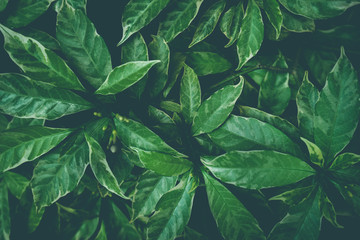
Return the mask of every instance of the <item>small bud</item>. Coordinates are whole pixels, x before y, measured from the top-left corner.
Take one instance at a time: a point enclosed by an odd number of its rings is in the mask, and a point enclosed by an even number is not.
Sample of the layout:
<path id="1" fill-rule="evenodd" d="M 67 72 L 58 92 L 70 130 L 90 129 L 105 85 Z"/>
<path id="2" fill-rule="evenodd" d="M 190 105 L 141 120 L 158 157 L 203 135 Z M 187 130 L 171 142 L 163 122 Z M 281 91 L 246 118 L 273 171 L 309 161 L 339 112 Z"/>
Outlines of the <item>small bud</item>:
<path id="1" fill-rule="evenodd" d="M 111 145 L 110 150 L 112 153 L 116 153 L 117 149 L 116 145 Z"/>

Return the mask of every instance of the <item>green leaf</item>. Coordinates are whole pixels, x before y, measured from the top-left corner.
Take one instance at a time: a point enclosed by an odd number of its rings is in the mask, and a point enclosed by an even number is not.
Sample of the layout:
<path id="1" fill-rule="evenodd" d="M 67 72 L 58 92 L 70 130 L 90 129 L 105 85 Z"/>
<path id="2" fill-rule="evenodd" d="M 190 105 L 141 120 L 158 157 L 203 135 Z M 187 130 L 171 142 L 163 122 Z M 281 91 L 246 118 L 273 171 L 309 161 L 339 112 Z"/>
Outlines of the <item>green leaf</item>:
<path id="1" fill-rule="evenodd" d="M 321 151 L 317 145 L 313 143 L 304 138 L 301 138 L 301 139 L 306 145 L 309 153 L 310 159 L 311 162 L 321 167 L 325 166 L 324 165 L 324 159 Z"/>
<path id="2" fill-rule="evenodd" d="M 13 118 L 9 123 L 7 126 L 7 129 L 12 129 L 29 126 L 43 126 L 45 122 L 45 120 L 43 119 L 37 119 L 25 118 L 21 118 L 13 117 Z"/>
<path id="3" fill-rule="evenodd" d="M 323 191 L 321 191 L 320 202 L 320 210 L 322 213 L 322 214 L 334 227 L 339 228 L 343 228 L 343 226 L 339 225 L 336 218 L 336 213 L 333 204 L 327 196 L 325 192 Z"/>
<path id="4" fill-rule="evenodd" d="M 177 176 L 182 174 L 189 170 L 193 165 L 190 161 L 183 158 L 177 157 L 171 155 L 153 151 L 146 151 L 139 149 L 133 148 L 138 154 L 140 160 L 146 168 L 155 172 L 158 174 L 166 176 Z"/>
<path id="5" fill-rule="evenodd" d="M 245 207 L 229 190 L 216 180 L 209 175 L 203 170 L 204 181 L 205 179 L 206 190 L 211 211 L 213 215 L 219 230 L 224 238 L 225 239 L 235 239 L 233 240 L 242 239 L 265 239 L 264 234 L 259 226 L 257 221 L 249 211 Z"/>
<path id="6" fill-rule="evenodd" d="M 123 43 L 133 34 L 137 32 L 152 21 L 162 10 L 166 7 L 170 0 L 131 0 L 125 7 L 124 11 L 122 15 L 122 21 L 123 35 L 121 41 L 117 44 L 119 45 Z"/>
<path id="7" fill-rule="evenodd" d="M 8 171 L 4 173 L 4 179 L 6 184 L 10 191 L 16 198 L 20 199 L 29 184 L 30 181 L 25 177 L 19 174 Z"/>
<path id="8" fill-rule="evenodd" d="M 120 92 L 128 88 L 137 82 L 144 77 L 146 73 L 150 70 L 151 67 L 160 62 L 159 60 L 154 60 L 150 61 L 135 61 L 126 63 L 119 66 L 113 69 L 108 76 L 103 84 L 97 89 L 95 93 L 103 95 L 115 94 Z"/>
<path id="9" fill-rule="evenodd" d="M 358 163 L 360 162 L 360 155 L 358 155 L 351 153 L 345 153 L 336 157 L 336 158 L 330 167 L 330 171 L 334 177 L 342 182 L 353 183 L 360 184 L 360 168 Z"/>
<path id="10" fill-rule="evenodd" d="M 237 42 L 237 53 L 239 61 L 238 66 L 236 70 L 241 69 L 247 61 L 257 54 L 260 48 L 264 37 L 264 27 L 261 14 L 260 9 L 254 0 L 249 0 L 246 11 L 244 17 L 242 21 L 240 34 L 239 38 Z"/>
<path id="11" fill-rule="evenodd" d="M 314 135 L 315 143 L 322 150 L 324 157 L 328 164 L 332 161 L 333 157 L 341 151 L 350 141 L 356 129 L 359 120 L 360 112 L 360 89 L 356 71 L 354 69 L 346 56 L 343 47 L 341 50 L 341 55 L 331 72 L 329 74 L 325 86 L 321 92 L 319 99 L 315 107 Z"/>
<path id="12" fill-rule="evenodd" d="M 186 225 L 183 235 L 183 240 L 208 240 L 208 238 L 204 235 L 193 229 L 187 226 Z"/>
<path id="13" fill-rule="evenodd" d="M 162 196 L 172 188 L 174 187 L 177 179 L 176 177 L 171 177 L 161 176 L 151 171 L 148 171 L 141 175 L 137 183 L 135 190 L 134 199 L 132 205 L 132 218 L 133 220 L 141 216 L 146 216 L 151 214 L 154 210 L 157 203 Z"/>
<path id="14" fill-rule="evenodd" d="M 100 229 L 97 234 L 95 238 L 95 240 L 107 240 L 107 235 L 105 225 L 102 221 Z"/>
<path id="15" fill-rule="evenodd" d="M 79 9 L 86 13 L 86 10 L 87 0 L 66 0 L 67 3 L 75 9 Z M 58 0 L 55 4 L 54 8 L 56 12 L 59 12 L 62 6 L 63 1 L 62 0 Z"/>
<path id="16" fill-rule="evenodd" d="M 290 75 L 288 72 L 284 73 L 281 73 L 273 71 L 268 71 L 265 76 L 262 82 L 261 82 L 259 94 L 258 105 L 259 107 L 276 115 L 279 115 L 283 113 L 288 105 L 291 97 L 291 91 L 289 87 L 289 81 Z M 283 55 L 280 53 L 278 57 L 272 66 L 287 69 L 288 66 Z"/>
<path id="17" fill-rule="evenodd" d="M 127 198 L 122 192 L 119 186 L 119 184 L 112 171 L 106 159 L 106 156 L 102 148 L 98 142 L 93 138 L 85 134 L 85 136 L 89 149 L 89 159 L 91 168 L 96 178 L 99 182 L 104 187 L 111 192 L 114 193 L 123 198 Z"/>
<path id="18" fill-rule="evenodd" d="M 45 208 L 43 208 L 38 211 L 34 203 L 32 203 L 28 219 L 28 223 L 27 225 L 29 234 L 35 231 L 39 225 L 43 217 L 45 210 Z"/>
<path id="19" fill-rule="evenodd" d="M 271 24 L 274 28 L 276 32 L 276 39 L 278 39 L 280 35 L 281 31 L 281 27 L 283 22 L 283 18 L 282 13 L 280 9 L 279 2 L 278 4 L 277 0 L 264 0 L 263 3 L 265 12 Z"/>
<path id="20" fill-rule="evenodd" d="M 200 83 L 197 76 L 194 71 L 194 70 L 189 67 L 186 65 L 184 65 L 184 72 L 181 80 L 180 91 L 180 97 L 181 111 L 184 118 L 186 122 L 191 124 L 196 113 L 198 109 L 201 104 L 201 92 Z"/>
<path id="21" fill-rule="evenodd" d="M 128 119 L 123 119 L 122 117 L 118 117 L 114 119 L 117 132 L 118 135 L 121 140 L 126 146 L 141 149 L 147 151 L 154 151 L 181 157 L 185 156 L 168 145 L 157 135 L 149 129 L 142 124 L 132 120 Z"/>
<path id="22" fill-rule="evenodd" d="M 31 185 L 33 195 L 35 204 L 38 209 L 48 206 L 69 193 L 78 185 L 84 173 L 89 161 L 89 149 L 83 134 L 79 134 L 71 139 L 61 148 L 57 148 L 57 150 L 40 158 L 38 163 L 34 169 Z"/>
<path id="23" fill-rule="evenodd" d="M 86 110 L 92 108 L 92 104 L 86 101 L 82 98 L 71 91 L 55 87 L 45 83 L 35 81 L 25 76 L 14 73 L 7 73 L 5 74 L 0 74 L 0 107 L 1 111 L 12 116 L 26 118 L 47 119 L 52 120 L 60 118 L 64 116 Z"/>
<path id="24" fill-rule="evenodd" d="M 301 33 L 306 32 L 311 32 L 315 31 L 315 24 L 314 20 L 304 17 L 292 14 L 285 9 L 283 7 L 281 10 L 283 17 L 283 28 L 291 32 Z"/>
<path id="25" fill-rule="evenodd" d="M 9 8 L 9 14 L 5 21 L 5 25 L 6 25 L 12 28 L 16 28 L 23 27 L 29 24 L 46 12 L 50 5 L 54 0 L 20 0 L 16 1 L 16 2 L 12 0 L 15 4 L 14 4 L 12 9 L 10 10 Z"/>
<path id="26" fill-rule="evenodd" d="M 296 1 L 290 0 L 278 0 L 287 9 L 295 14 L 304 16 L 309 18 L 316 19 L 324 19 L 337 16 L 343 13 L 347 9 L 358 4 L 360 4 L 358 0 L 339 0 L 335 1 L 311 0 Z"/>
<path id="27" fill-rule="evenodd" d="M 28 127 L 7 130 L 0 133 L 0 173 L 16 167 L 28 161 L 31 161 L 48 152 L 57 145 L 69 135 L 71 131 L 67 129 L 61 129 L 51 128 L 39 126 L 34 126 Z"/>
<path id="28" fill-rule="evenodd" d="M 152 240 L 172 240 L 176 238 L 176 236 L 182 233 L 190 218 L 195 192 L 190 190 L 195 180 L 189 175 L 183 177 L 182 181 L 178 185 L 168 192 L 162 196 L 156 206 L 156 212 L 151 216 L 147 225 L 147 239 Z"/>
<path id="29" fill-rule="evenodd" d="M 164 38 L 166 42 L 171 42 L 175 37 L 186 29 L 190 24 L 196 16 L 203 1 L 204 0 L 184 0 L 182 1 L 178 1 L 174 2 L 173 8 L 168 12 L 164 20 L 160 22 L 158 34 Z"/>
<path id="30" fill-rule="evenodd" d="M 8 190 L 4 181 L 0 182 L 0 238 L 5 240 L 9 240 L 10 239 L 11 221 L 10 216 L 10 212 L 8 196 Z"/>
<path id="31" fill-rule="evenodd" d="M 297 182 L 305 178 L 314 174 L 314 170 L 305 162 L 293 156 L 273 151 L 266 150 L 258 151 L 232 151 L 214 158 L 201 157 L 201 160 L 206 167 L 218 178 L 224 182 L 236 185 L 236 186 L 251 189 L 257 189 L 281 186 Z"/>
<path id="32" fill-rule="evenodd" d="M 314 186 L 309 186 L 305 187 L 298 187 L 280 194 L 273 197 L 268 200 L 280 200 L 284 202 L 286 204 L 290 206 L 298 205 L 308 198 L 314 188 Z"/>
<path id="33" fill-rule="evenodd" d="M 355 154 L 351 153 L 345 153 L 336 157 L 334 161 L 332 163 L 330 167 L 330 169 L 335 170 L 339 170 L 349 168 L 356 164 L 360 162 L 360 155 Z"/>
<path id="34" fill-rule="evenodd" d="M 62 50 L 81 77 L 88 81 L 94 88 L 98 88 L 105 80 L 107 76 L 112 69 L 111 57 L 107 47 L 102 37 L 97 33 L 94 25 L 85 14 L 82 10 L 73 8 L 65 1 L 57 15 L 56 36 L 60 44 Z"/>
<path id="35" fill-rule="evenodd" d="M 75 240 L 90 239 L 91 237 L 95 232 L 96 231 L 99 220 L 97 217 L 92 219 L 83 221 L 83 222 L 80 227 L 75 234 L 71 240 Z"/>
<path id="36" fill-rule="evenodd" d="M 190 67 L 194 69 L 195 73 L 199 76 L 205 76 L 207 75 L 221 73 L 226 71 L 232 68 L 232 64 L 226 59 L 217 53 L 211 52 L 198 52 L 194 51 L 196 52 L 189 52 L 187 55 L 186 62 Z"/>
<path id="37" fill-rule="evenodd" d="M 281 118 L 278 116 L 272 115 L 270 114 L 257 109 L 246 106 L 237 106 L 239 111 L 239 115 L 250 118 L 254 118 L 266 123 L 267 123 L 275 127 L 280 130 L 292 139 L 299 139 L 300 135 L 298 128 L 297 128 L 291 123 L 285 119 Z"/>
<path id="38" fill-rule="evenodd" d="M 170 56 L 169 77 L 168 82 L 163 92 L 163 96 L 166 98 L 175 84 L 182 69 L 185 61 L 186 59 L 186 55 L 181 53 L 175 53 L 170 55 Z"/>
<path id="39" fill-rule="evenodd" d="M 302 136 L 311 141 L 314 141 L 314 132 L 315 110 L 315 106 L 319 98 L 319 92 L 315 86 L 308 80 L 308 76 L 307 72 L 306 72 L 302 83 L 298 91 L 296 98 L 296 102 L 298 110 L 297 118 L 300 131 Z"/>
<path id="40" fill-rule="evenodd" d="M 60 88 L 66 88 L 78 90 L 84 90 L 84 88 L 76 76 L 63 60 L 53 52 L 51 50 L 47 49 L 40 43 L 34 39 L 26 37 L 7 28 L 0 24 L 0 30 L 4 36 L 5 42 L 4 47 L 13 61 L 30 77 L 36 80 L 49 83 Z"/>
<path id="41" fill-rule="evenodd" d="M 148 49 L 145 41 L 141 34 L 138 32 L 133 35 L 122 45 L 121 50 L 121 59 L 123 63 L 125 63 L 135 61 L 148 61 L 149 59 Z M 140 99 L 145 89 L 147 83 L 148 77 L 146 74 L 145 76 L 128 89 L 137 99 Z"/>
<path id="42" fill-rule="evenodd" d="M 316 191 L 307 199 L 298 205 L 290 208 L 289 213 L 278 223 L 275 226 L 270 233 L 268 239 L 271 240 L 279 240 L 288 239 L 301 240 L 305 239 L 310 240 L 318 240 L 321 224 L 321 213 L 319 203 L 320 194 Z"/>
<path id="43" fill-rule="evenodd" d="M 0 114 L 0 132 L 6 129 L 7 129 L 7 127 L 9 123 L 8 119 L 2 114 Z"/>
<path id="44" fill-rule="evenodd" d="M 28 27 L 29 28 L 21 29 L 20 33 L 26 36 L 34 39 L 38 41 L 46 48 L 54 51 L 56 50 L 60 50 L 60 46 L 58 41 L 53 37 L 47 33 L 45 32 L 34 28 Z"/>
<path id="45" fill-rule="evenodd" d="M 149 43 L 149 48 L 150 58 L 154 60 L 160 60 L 162 63 L 156 64 L 150 73 L 151 78 L 149 80 L 149 93 L 151 97 L 155 97 L 159 95 L 159 94 L 164 88 L 168 80 L 169 71 L 170 55 L 170 51 L 169 47 L 163 38 L 159 36 L 153 36 L 153 41 Z"/>
<path id="46" fill-rule="evenodd" d="M 244 16 L 244 12 L 243 3 L 239 2 L 236 6 L 232 6 L 227 12 L 226 11 L 220 21 L 220 29 L 223 33 L 229 40 L 229 41 L 225 46 L 225 47 L 229 47 L 238 40 L 238 39 L 240 35 L 242 20 Z"/>
<path id="47" fill-rule="evenodd" d="M 344 185 L 335 184 L 336 187 L 340 192 L 343 197 L 349 205 L 353 208 L 354 212 L 356 212 L 357 215 L 360 215 L 360 186 L 358 185 L 348 185 L 342 186 Z"/>
<path id="48" fill-rule="evenodd" d="M 209 134 L 212 141 L 226 151 L 241 150 L 273 150 L 301 157 L 302 155 L 299 148 L 291 139 L 278 129 L 269 124 L 253 118 L 248 118 L 232 115 L 230 117 L 221 127 Z"/>
<path id="49" fill-rule="evenodd" d="M 4 0 L 0 2 L 0 12 L 4 10 L 5 9 L 7 5 L 9 0 Z"/>
<path id="50" fill-rule="evenodd" d="M 209 8 L 202 16 L 195 32 L 192 41 L 189 46 L 189 48 L 205 39 L 207 37 L 212 33 L 215 28 L 223 10 L 224 10 L 226 3 L 226 1 L 222 0 L 216 2 L 212 5 Z"/>
<path id="51" fill-rule="evenodd" d="M 221 125 L 228 117 L 232 111 L 237 100 L 242 92 L 244 83 L 244 80 L 241 76 L 240 81 L 237 85 L 228 85 L 221 89 L 216 92 L 202 103 L 198 110 L 197 114 L 195 115 L 194 120 L 192 127 L 192 132 L 194 136 L 204 133 L 208 133 L 212 131 Z"/>

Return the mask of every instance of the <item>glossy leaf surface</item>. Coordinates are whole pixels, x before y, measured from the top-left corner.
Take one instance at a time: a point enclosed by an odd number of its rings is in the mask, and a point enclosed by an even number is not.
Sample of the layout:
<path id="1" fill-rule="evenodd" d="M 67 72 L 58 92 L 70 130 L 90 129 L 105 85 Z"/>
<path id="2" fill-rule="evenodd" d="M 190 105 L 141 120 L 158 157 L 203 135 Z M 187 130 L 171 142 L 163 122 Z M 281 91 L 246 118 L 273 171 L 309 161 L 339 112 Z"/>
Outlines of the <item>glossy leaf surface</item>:
<path id="1" fill-rule="evenodd" d="M 265 12 L 271 24 L 274 28 L 276 32 L 276 38 L 279 38 L 283 21 L 283 17 L 281 12 L 279 4 L 277 1 L 278 0 L 264 0 L 263 3 Z"/>
<path id="2" fill-rule="evenodd" d="M 220 29 L 223 33 L 229 40 L 229 41 L 225 46 L 225 47 L 229 47 L 230 46 L 234 43 L 236 42 L 240 35 L 241 26 L 244 15 L 244 12 L 243 3 L 239 2 L 236 6 L 233 6 L 228 9 L 223 15 L 220 22 Z"/>
<path id="3" fill-rule="evenodd" d="M 28 161 L 31 161 L 51 150 L 53 148 L 68 136 L 72 131 L 65 129 L 58 129 L 39 126 L 33 126 L 31 127 L 27 127 L 8 130 L 0 133 L 0 173 L 16 167 Z"/>
<path id="4" fill-rule="evenodd" d="M 206 167 L 218 178 L 224 182 L 236 185 L 237 186 L 252 189 L 258 189 L 285 185 L 297 182 L 305 178 L 314 174 L 314 170 L 303 161 L 293 156 L 273 151 L 264 150 L 262 151 L 233 151 L 217 157 L 213 159 L 204 157 L 200 159 Z"/>
<path id="5" fill-rule="evenodd" d="M 199 76 L 205 76 L 207 75 L 221 73 L 226 71 L 232 68 L 232 65 L 228 60 L 217 53 L 211 52 L 198 52 L 194 51 L 187 54 L 187 57 L 186 62 L 190 67 L 194 69 L 195 73 Z"/>

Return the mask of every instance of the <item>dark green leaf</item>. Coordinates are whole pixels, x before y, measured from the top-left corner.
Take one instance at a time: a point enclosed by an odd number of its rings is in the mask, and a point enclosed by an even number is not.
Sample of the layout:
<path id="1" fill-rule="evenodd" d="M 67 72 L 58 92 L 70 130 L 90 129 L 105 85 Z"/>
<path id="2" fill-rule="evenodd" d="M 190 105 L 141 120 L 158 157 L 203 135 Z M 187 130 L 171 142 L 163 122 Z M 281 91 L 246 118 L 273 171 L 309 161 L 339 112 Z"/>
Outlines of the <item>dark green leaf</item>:
<path id="1" fill-rule="evenodd" d="M 302 84 L 299 89 L 298 93 L 296 97 L 296 101 L 298 109 L 298 113 L 297 115 L 299 128 L 302 136 L 311 141 L 314 141 L 314 132 L 315 110 L 315 106 L 319 98 L 319 92 L 314 86 L 308 79 L 308 75 L 306 72 Z"/>
<path id="2" fill-rule="evenodd" d="M 216 92 L 202 103 L 198 110 L 197 114 L 195 115 L 194 120 L 192 127 L 192 132 L 194 136 L 204 133 L 208 133 L 212 131 L 221 125 L 228 117 L 232 111 L 237 100 L 242 92 L 244 83 L 244 79 L 240 77 L 240 82 L 236 85 L 228 85 L 221 89 Z"/>
<path id="3" fill-rule="evenodd" d="M 39 225 L 43 217 L 45 210 L 45 208 L 43 208 L 39 210 L 36 209 L 36 205 L 33 203 L 32 203 L 28 219 L 28 229 L 29 233 L 31 233 L 35 231 Z"/>
<path id="4" fill-rule="evenodd" d="M 72 8 L 65 0 L 57 16 L 56 32 L 56 36 L 63 52 L 68 58 L 70 62 L 81 76 L 89 82 L 94 88 L 98 88 L 105 80 L 110 71 L 112 70 L 111 57 L 107 47 L 103 39 L 96 31 L 95 27 L 82 10 Z"/>
<path id="5" fill-rule="evenodd" d="M 53 52 L 51 50 L 47 49 L 40 43 L 34 39 L 26 37 L 7 28 L 0 24 L 0 30 L 4 36 L 5 42 L 4 47 L 13 61 L 30 77 L 36 80 L 46 82 L 59 87 L 80 90 L 84 90 L 84 88 L 76 76 L 63 60 Z"/>
<path id="6" fill-rule="evenodd" d="M 1 182 L 0 183 L 0 238 L 5 240 L 9 240 L 10 238 L 11 222 L 10 215 L 10 211 L 8 197 L 8 190 L 6 185 L 4 181 L 3 181 Z"/>
<path id="7" fill-rule="evenodd" d="M 350 141 L 358 123 L 360 114 L 360 89 L 357 74 L 346 56 L 343 48 L 341 49 L 341 55 L 333 69 L 329 74 L 324 89 L 320 92 L 320 97 L 315 107 L 314 137 L 316 146 L 319 146 L 328 165 L 335 155 L 341 151 Z"/>
<path id="8" fill-rule="evenodd" d="M 126 6 L 123 13 L 122 18 L 123 35 L 121 40 L 118 45 L 123 43 L 133 34 L 137 32 L 152 21 L 162 10 L 166 7 L 170 0 L 131 0 Z"/>
<path id="9" fill-rule="evenodd" d="M 229 47 L 238 40 L 238 39 L 240 35 L 242 20 L 244 16 L 244 11 L 243 4 L 244 3 L 240 2 L 236 6 L 232 6 L 227 12 L 225 12 L 220 22 L 220 29 L 223 33 L 229 40 L 228 45 L 227 43 L 225 47 Z"/>
<path id="10" fill-rule="evenodd" d="M 155 172 L 158 174 L 168 176 L 177 176 L 184 173 L 190 169 L 194 165 L 190 161 L 183 158 L 177 157 L 171 155 L 153 151 L 146 151 L 139 149 L 134 149 L 138 154 L 140 160 L 146 168 Z"/>
<path id="11" fill-rule="evenodd" d="M 12 8 L 8 17 L 6 18 L 5 23 L 8 26 L 12 28 L 16 28 L 23 27 L 31 23 L 32 22 L 44 13 L 46 12 L 50 5 L 54 0 L 20 0 L 16 1 L 12 0 L 12 2 L 14 1 L 15 3 Z"/>
<path id="12" fill-rule="evenodd" d="M 16 198 L 20 199 L 29 184 L 30 181 L 25 177 L 19 174 L 8 171 L 4 173 L 4 179 L 6 184 L 10 191 Z"/>
<path id="13" fill-rule="evenodd" d="M 183 157 L 185 156 L 174 149 L 168 145 L 157 135 L 149 129 L 142 124 L 135 121 L 129 119 L 125 119 L 120 116 L 114 119 L 117 132 L 119 137 L 123 143 L 129 147 L 133 147 L 141 149 L 147 151 L 154 151 L 168 154 Z"/>
<path id="14" fill-rule="evenodd" d="M 359 214 L 360 216 L 360 186 L 358 185 L 348 185 L 342 186 L 344 185 L 335 184 L 335 185 L 338 189 L 343 197 L 354 210 L 358 216 Z"/>
<path id="15" fill-rule="evenodd" d="M 185 240 L 208 240 L 208 238 L 204 235 L 191 228 L 187 226 L 186 226 L 184 231 L 183 238 Z"/>
<path id="16" fill-rule="evenodd" d="M 203 172 L 207 194 L 210 208 L 215 220 L 219 230 L 224 238 L 225 239 L 231 239 L 235 240 L 240 239 L 261 239 L 265 240 L 264 234 L 258 224 L 257 220 L 253 216 L 237 198 L 226 188 L 216 180 L 209 175 L 204 171 Z"/>
<path id="17" fill-rule="evenodd" d="M 308 186 L 306 187 L 301 187 L 295 188 L 291 190 L 285 192 L 281 194 L 275 196 L 269 199 L 270 200 L 280 200 L 284 202 L 286 204 L 290 206 L 298 205 L 308 198 L 314 188 L 313 186 Z"/>
<path id="18" fill-rule="evenodd" d="M 360 184 L 360 165 L 358 164 L 360 161 L 360 156 L 352 153 L 345 153 L 340 155 L 334 160 L 334 161 L 330 168 L 330 170 L 333 176 L 338 180 L 349 183 L 353 183 Z"/>
<path id="19" fill-rule="evenodd" d="M 283 18 L 282 13 L 280 9 L 279 2 L 278 4 L 277 0 L 264 0 L 263 3 L 265 12 L 271 24 L 274 28 L 276 32 L 276 39 L 278 39 L 280 35 L 281 31 L 281 27 L 283 22 Z"/>
<path id="20" fill-rule="evenodd" d="M 182 233 L 190 218 L 195 192 L 191 190 L 194 179 L 188 175 L 183 177 L 182 181 L 178 185 L 168 192 L 162 196 L 156 206 L 156 212 L 151 216 L 147 225 L 147 239 L 152 240 L 171 240 L 175 239 L 177 235 Z"/>
<path id="21" fill-rule="evenodd" d="M 337 1 L 332 0 L 328 1 L 318 0 L 305 0 L 301 1 L 285 0 L 279 0 L 282 5 L 290 11 L 298 15 L 301 15 L 309 18 L 316 19 L 324 19 L 337 16 L 343 13 L 347 9 L 358 4 L 360 4 L 358 0 L 335 0 Z"/>
<path id="22" fill-rule="evenodd" d="M 32 191 L 37 209 L 39 209 L 50 205 L 73 190 L 74 190 L 80 181 L 84 173 L 89 161 L 89 149 L 83 134 L 79 134 L 72 139 L 62 148 L 57 148 L 57 150 L 40 158 L 39 161 L 34 170 L 31 185 Z"/>
<path id="23" fill-rule="evenodd" d="M 297 182 L 305 178 L 314 174 L 314 170 L 306 163 L 300 159 L 297 158 L 290 155 L 277 152 L 263 150 L 265 151 L 232 151 L 214 158 L 203 157 L 201 160 L 206 167 L 218 178 L 224 182 L 236 185 L 237 186 L 252 189 L 257 189 L 281 186 Z"/>
<path id="24" fill-rule="evenodd" d="M 150 215 L 154 210 L 157 203 L 162 196 L 172 188 L 175 186 L 176 181 L 177 177 L 171 177 L 161 176 L 151 171 L 147 171 L 140 177 L 137 183 L 135 190 L 134 198 L 132 206 L 133 211 L 132 216 L 132 220 L 142 216 Z"/>
<path id="25" fill-rule="evenodd" d="M 152 66 L 160 62 L 160 61 L 156 60 L 151 61 L 135 61 L 126 63 L 119 66 L 113 69 L 108 76 L 103 84 L 97 89 L 95 93 L 103 95 L 115 94 L 120 92 L 128 88 L 137 82 L 144 77 L 147 72 L 149 71 Z"/>
<path id="26" fill-rule="evenodd" d="M 45 121 L 44 119 L 37 119 L 25 118 L 21 118 L 13 117 L 13 118 L 9 123 L 7 126 L 7 129 L 12 129 L 29 126 L 43 126 Z"/>
<path id="27" fill-rule="evenodd" d="M 189 46 L 189 48 L 203 40 L 211 34 L 215 28 L 223 10 L 224 10 L 227 1 L 221 0 L 215 3 L 211 6 L 209 8 L 203 15 L 201 18 L 197 28 L 193 37 L 192 41 Z"/>
<path id="28" fill-rule="evenodd" d="M 6 129 L 7 129 L 7 127 L 9 123 L 8 119 L 2 114 L 0 114 L 0 131 L 2 131 Z"/>
<path id="29" fill-rule="evenodd" d="M 72 239 L 73 240 L 77 240 L 90 239 L 91 237 L 95 232 L 96 231 L 99 220 L 99 218 L 94 218 L 92 219 L 83 221 L 83 222 L 80 227 L 75 234 Z"/>
<path id="30" fill-rule="evenodd" d="M 204 0 L 183 0 L 174 2 L 173 8 L 168 12 L 165 19 L 160 23 L 159 27 L 158 34 L 164 38 L 166 42 L 172 41 L 175 37 L 186 29 L 190 24 L 196 16 L 201 5 Z"/>
<path id="31" fill-rule="evenodd" d="M 102 186 L 103 186 L 109 191 L 114 193 L 123 198 L 127 198 L 122 192 L 119 186 L 119 184 L 107 162 L 105 153 L 100 145 L 95 139 L 91 137 L 86 134 L 85 136 L 89 149 L 89 159 L 91 168 L 96 178 Z"/>
<path id="32" fill-rule="evenodd" d="M 269 124 L 253 118 L 248 118 L 232 115 L 231 115 L 229 119 L 218 129 L 209 134 L 211 140 L 226 151 L 239 150 L 260 150 L 265 149 L 278 151 L 279 152 L 288 153 L 292 155 L 301 157 L 302 155 L 298 146 L 291 141 L 291 139 L 278 129 Z"/>
<path id="33" fill-rule="evenodd" d="M 194 69 L 192 69 L 186 65 L 184 65 L 184 72 L 181 80 L 180 91 L 180 97 L 181 111 L 184 118 L 187 123 L 191 124 L 196 113 L 198 109 L 201 104 L 201 90 L 199 81 L 197 76 L 193 70 Z"/>
<path id="34" fill-rule="evenodd" d="M 237 42 L 237 51 L 239 62 L 237 70 L 241 69 L 247 61 L 257 54 L 260 48 L 264 37 L 264 27 L 261 14 L 260 9 L 254 0 L 249 0 L 245 14 L 241 25 L 241 29 L 239 38 Z"/>
<path id="35" fill-rule="evenodd" d="M 163 38 L 159 36 L 153 36 L 153 41 L 149 43 L 149 48 L 150 58 L 154 60 L 159 60 L 162 62 L 156 65 L 155 65 L 150 74 L 151 77 L 149 83 L 149 93 L 151 97 L 156 97 L 164 88 L 168 80 L 169 69 L 170 57 L 170 50 L 167 44 Z"/>
<path id="36" fill-rule="evenodd" d="M 226 59 L 217 53 L 211 52 L 198 52 L 194 51 L 196 52 L 191 52 L 187 54 L 186 62 L 190 67 L 194 69 L 195 73 L 199 76 L 205 76 L 207 75 L 221 73 L 226 71 L 232 68 L 232 64 Z"/>
<path id="37" fill-rule="evenodd" d="M 0 3 L 0 12 L 4 10 L 5 9 L 7 5 L 9 0 L 2 0 Z"/>
<path id="38" fill-rule="evenodd" d="M 258 103 L 259 107 L 276 115 L 279 115 L 283 113 L 288 105 L 291 97 L 291 91 L 289 87 L 289 80 L 290 74 L 287 72 L 283 73 L 272 71 L 268 71 L 265 76 L 260 86 L 259 97 L 259 101 Z M 288 68 L 288 66 L 283 55 L 281 53 L 272 66 L 275 67 L 286 69 Z"/>
<path id="39" fill-rule="evenodd" d="M 313 193 L 310 197 L 298 205 L 290 208 L 289 213 L 278 223 L 275 226 L 270 233 L 268 239 L 271 240 L 279 240 L 288 239 L 301 240 L 305 239 L 310 240 L 318 240 L 319 233 L 320 231 L 321 219 L 320 202 L 319 204 L 320 193 Z"/>
<path id="40" fill-rule="evenodd" d="M 288 30 L 288 31 L 300 33 L 306 32 L 310 32 L 315 31 L 315 24 L 314 20 L 304 17 L 296 15 L 293 14 L 282 8 L 283 21 L 283 25 L 284 29 Z"/>
<path id="41" fill-rule="evenodd" d="M 168 82 L 163 92 L 163 96 L 166 98 L 175 84 L 182 69 L 187 56 L 181 53 L 173 53 L 175 54 L 171 54 L 170 57 L 169 76 Z"/>
<path id="42" fill-rule="evenodd" d="M 71 133 L 71 131 L 67 129 L 60 129 L 50 128 L 39 126 L 34 126 L 30 127 L 26 127 L 8 130 L 0 133 L 0 173 L 16 167 L 27 161 L 31 161 L 35 159 L 49 151 L 57 145 Z"/>
<path id="43" fill-rule="evenodd" d="M 33 28 L 25 28 L 20 31 L 20 33 L 26 36 L 34 39 L 38 41 L 46 48 L 54 51 L 56 50 L 60 50 L 60 46 L 58 41 L 53 37 L 47 33 L 43 31 Z"/>
<path id="44" fill-rule="evenodd" d="M 321 211 L 323 216 L 335 227 L 339 228 L 343 228 L 343 226 L 339 225 L 336 218 L 336 213 L 333 204 L 327 196 L 325 192 L 323 191 L 321 191 L 320 204 L 320 211 Z"/>
<path id="45" fill-rule="evenodd" d="M 10 74 L 0 74 L 0 108 L 2 112 L 17 117 L 29 118 L 46 119 L 52 120 L 60 118 L 64 116 L 86 110 L 92 108 L 92 104 L 84 100 L 84 99 L 72 92 L 64 89 L 58 88 L 48 84 L 34 81 L 29 78 L 19 74 Z"/>
<path id="46" fill-rule="evenodd" d="M 345 153 L 336 157 L 331 166 L 330 165 L 330 169 L 335 170 L 337 170 L 349 168 L 356 164 L 360 162 L 360 155 L 358 155 L 351 153 Z"/>

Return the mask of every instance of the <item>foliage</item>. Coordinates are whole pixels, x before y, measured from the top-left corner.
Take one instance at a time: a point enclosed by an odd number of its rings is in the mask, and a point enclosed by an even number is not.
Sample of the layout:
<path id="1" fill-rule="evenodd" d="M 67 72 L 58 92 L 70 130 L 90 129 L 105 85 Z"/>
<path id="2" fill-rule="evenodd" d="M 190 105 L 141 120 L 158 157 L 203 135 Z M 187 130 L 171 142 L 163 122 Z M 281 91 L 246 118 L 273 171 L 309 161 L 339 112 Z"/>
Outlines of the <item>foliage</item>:
<path id="1" fill-rule="evenodd" d="M 244 239 L 349 239 L 353 231 L 357 236 L 360 219 L 360 164 L 359 140 L 360 92 L 359 80 L 360 60 L 360 8 L 358 0 L 327 1 L 323 0 L 216 0 L 146 0 L 115 1 L 105 4 L 100 1 L 71 0 L 1 0 L 0 5 L 0 29 L 4 46 L 1 50 L 0 99 L 0 239 Z"/>

